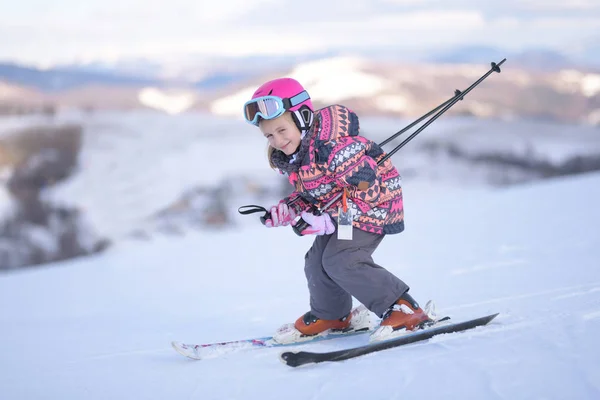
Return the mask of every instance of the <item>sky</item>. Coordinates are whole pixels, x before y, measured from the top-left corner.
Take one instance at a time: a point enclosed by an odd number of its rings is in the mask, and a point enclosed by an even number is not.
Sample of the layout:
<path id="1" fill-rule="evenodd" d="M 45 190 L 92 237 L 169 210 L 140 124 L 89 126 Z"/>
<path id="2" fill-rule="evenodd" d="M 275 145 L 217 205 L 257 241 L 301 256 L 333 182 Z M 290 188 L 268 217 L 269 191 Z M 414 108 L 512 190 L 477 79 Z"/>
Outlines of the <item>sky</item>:
<path id="1" fill-rule="evenodd" d="M 392 51 L 417 52 L 463 45 L 487 45 L 516 50 L 532 47 L 543 47 L 576 52 L 593 43 L 600 42 L 600 0 L 573 0 L 568 2 L 555 0 L 515 0 L 499 1 L 458 0 L 451 2 L 443 0 L 360 0 L 348 1 L 230 0 L 211 1 L 183 0 L 89 0 L 84 2 L 69 0 L 50 2 L 43 0 L 22 0 L 0 5 L 0 60 L 9 60 L 35 64 L 39 66 L 77 62 L 111 62 L 128 58 L 146 58 L 166 60 L 192 56 L 236 56 L 289 54 L 293 55 L 327 51 L 381 48 Z"/>

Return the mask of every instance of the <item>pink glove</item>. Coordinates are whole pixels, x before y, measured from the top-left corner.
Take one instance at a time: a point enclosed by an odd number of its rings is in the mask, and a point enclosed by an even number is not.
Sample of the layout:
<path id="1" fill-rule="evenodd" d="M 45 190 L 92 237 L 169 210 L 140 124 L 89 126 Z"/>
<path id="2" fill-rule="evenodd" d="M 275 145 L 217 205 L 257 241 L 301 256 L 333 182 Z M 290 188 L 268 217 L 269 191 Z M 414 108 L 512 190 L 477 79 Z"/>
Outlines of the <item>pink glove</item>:
<path id="1" fill-rule="evenodd" d="M 328 213 L 324 213 L 318 216 L 305 211 L 301 213 L 302 219 L 307 222 L 310 226 L 302 231 L 302 235 L 308 235 L 312 234 L 319 235 L 327 235 L 331 234 L 335 231 L 335 227 L 331 218 Z"/>
<path id="2" fill-rule="evenodd" d="M 296 217 L 296 215 L 293 209 L 289 208 L 287 204 L 281 201 L 278 205 L 271 207 L 270 212 L 271 218 L 265 221 L 265 226 L 269 227 L 269 228 L 273 227 L 286 226 L 290 224 Z"/>

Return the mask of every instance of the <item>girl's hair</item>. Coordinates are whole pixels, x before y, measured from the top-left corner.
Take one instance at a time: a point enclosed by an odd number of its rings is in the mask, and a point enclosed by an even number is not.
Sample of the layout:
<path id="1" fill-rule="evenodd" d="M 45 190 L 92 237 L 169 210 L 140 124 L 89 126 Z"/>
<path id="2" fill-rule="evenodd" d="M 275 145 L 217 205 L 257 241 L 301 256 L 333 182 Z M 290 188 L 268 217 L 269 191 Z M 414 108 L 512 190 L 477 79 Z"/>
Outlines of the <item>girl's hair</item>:
<path id="1" fill-rule="evenodd" d="M 271 145 L 268 145 L 267 151 L 267 155 L 269 164 L 272 169 L 276 169 L 276 167 L 272 161 L 272 155 L 275 150 Z"/>

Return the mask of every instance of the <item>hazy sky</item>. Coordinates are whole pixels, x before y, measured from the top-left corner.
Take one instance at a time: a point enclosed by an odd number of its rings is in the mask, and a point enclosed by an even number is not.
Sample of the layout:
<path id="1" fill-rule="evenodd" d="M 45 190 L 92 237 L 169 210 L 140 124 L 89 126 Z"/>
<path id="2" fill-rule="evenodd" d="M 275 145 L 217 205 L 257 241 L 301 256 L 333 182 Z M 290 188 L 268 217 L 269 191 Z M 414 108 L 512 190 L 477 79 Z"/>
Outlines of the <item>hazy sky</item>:
<path id="1" fill-rule="evenodd" d="M 120 58 L 146 56 L 168 59 L 191 55 L 241 55 L 315 52 L 355 47 L 389 47 L 395 51 L 437 48 L 447 45 L 475 44 L 490 45 L 511 49 L 540 46 L 558 49 L 579 50 L 582 45 L 600 41 L 600 0 L 316 0 L 57 0 L 19 0 L 0 4 L 0 60 L 15 60 L 39 65 L 91 60 L 109 61 Z"/>

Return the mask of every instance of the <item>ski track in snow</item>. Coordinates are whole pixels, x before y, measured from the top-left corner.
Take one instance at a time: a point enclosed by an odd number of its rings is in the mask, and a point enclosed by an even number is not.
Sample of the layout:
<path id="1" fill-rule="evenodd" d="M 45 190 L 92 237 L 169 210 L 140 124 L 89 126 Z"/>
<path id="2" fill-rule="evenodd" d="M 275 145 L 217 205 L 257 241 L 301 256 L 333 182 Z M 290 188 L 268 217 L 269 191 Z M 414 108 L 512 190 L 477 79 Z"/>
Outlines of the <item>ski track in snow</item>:
<path id="1" fill-rule="evenodd" d="M 518 331 L 533 326 L 540 326 L 546 324 L 550 321 L 556 319 L 561 320 L 566 317 L 574 315 L 572 312 L 568 311 L 537 318 L 525 318 L 521 320 L 515 320 L 509 315 L 501 313 L 497 318 L 485 327 L 479 327 L 465 332 L 440 335 L 421 343 L 416 343 L 408 346 L 421 346 L 429 343 L 442 344 L 447 344 L 466 337 L 470 338 L 493 335 L 500 333 L 507 333 L 510 331 Z M 506 298 L 493 299 L 488 302 L 485 302 L 454 307 L 448 307 L 448 310 L 457 309 L 495 302 L 505 302 L 508 300 L 513 300 L 546 295 L 558 292 L 569 291 L 576 289 L 580 289 L 582 286 L 559 288 L 553 290 L 519 296 L 513 296 Z M 94 357 L 96 359 L 106 358 L 116 356 L 134 355 L 161 351 L 161 349 L 153 350 L 130 352 Z M 329 342 L 319 343 L 328 347 L 339 349 L 352 346 L 350 343 L 342 346 L 343 340 L 338 340 Z M 582 295 L 597 292 L 596 288 L 588 291 L 577 292 L 577 293 L 555 297 L 554 300 L 559 300 L 566 297 Z M 581 316 L 585 320 L 600 318 L 600 311 L 597 312 L 585 313 Z M 260 357 L 265 350 L 258 348 L 247 347 L 239 352 L 258 352 Z M 277 353 L 283 351 L 282 349 L 275 348 L 266 350 Z M 355 338 L 355 345 L 361 345 L 361 340 Z M 298 346 L 298 350 L 305 349 L 310 346 Z M 223 354 L 230 353 L 230 350 L 222 352 Z M 237 353 L 233 349 L 231 353 Z M 311 367 L 309 365 L 302 368 Z"/>
<path id="2" fill-rule="evenodd" d="M 553 298 L 556 300 L 562 300 L 566 297 L 579 296 L 586 294 L 590 294 L 599 291 L 597 286 L 600 284 L 600 282 L 590 283 L 590 284 L 570 286 L 571 287 L 564 287 L 530 293 L 526 293 L 504 297 L 489 299 L 483 301 L 459 305 L 444 307 L 444 311 L 449 311 L 458 310 L 466 308 L 478 307 L 484 305 L 500 303 L 504 303 L 508 301 L 546 296 L 566 291 L 570 292 L 575 291 L 573 292 Z M 591 286 L 593 287 L 589 290 L 581 291 L 582 289 L 586 289 Z"/>
<path id="3" fill-rule="evenodd" d="M 583 315 L 583 319 L 587 321 L 596 319 L 600 319 L 600 309 L 596 311 L 589 313 Z"/>
<path id="4" fill-rule="evenodd" d="M 114 358 L 136 356 L 149 354 L 153 354 L 162 353 L 167 354 L 171 353 L 171 351 L 162 347 L 161 348 L 157 348 L 145 350 L 128 351 L 124 352 L 118 352 L 93 356 L 89 356 L 81 360 L 73 361 L 69 363 L 76 364 L 89 361 L 100 360 L 105 360 Z"/>
<path id="5" fill-rule="evenodd" d="M 555 297 L 556 300 L 568 299 L 569 298 L 583 296 L 592 294 L 596 292 L 600 292 L 600 285 L 599 287 L 595 287 L 588 290 L 580 291 Z"/>
<path id="6" fill-rule="evenodd" d="M 490 263 L 476 265 L 470 268 L 458 269 L 453 270 L 452 273 L 454 275 L 460 275 L 477 272 L 498 268 L 511 267 L 527 264 L 528 261 L 524 259 L 515 259 L 513 260 L 501 261 Z"/>

